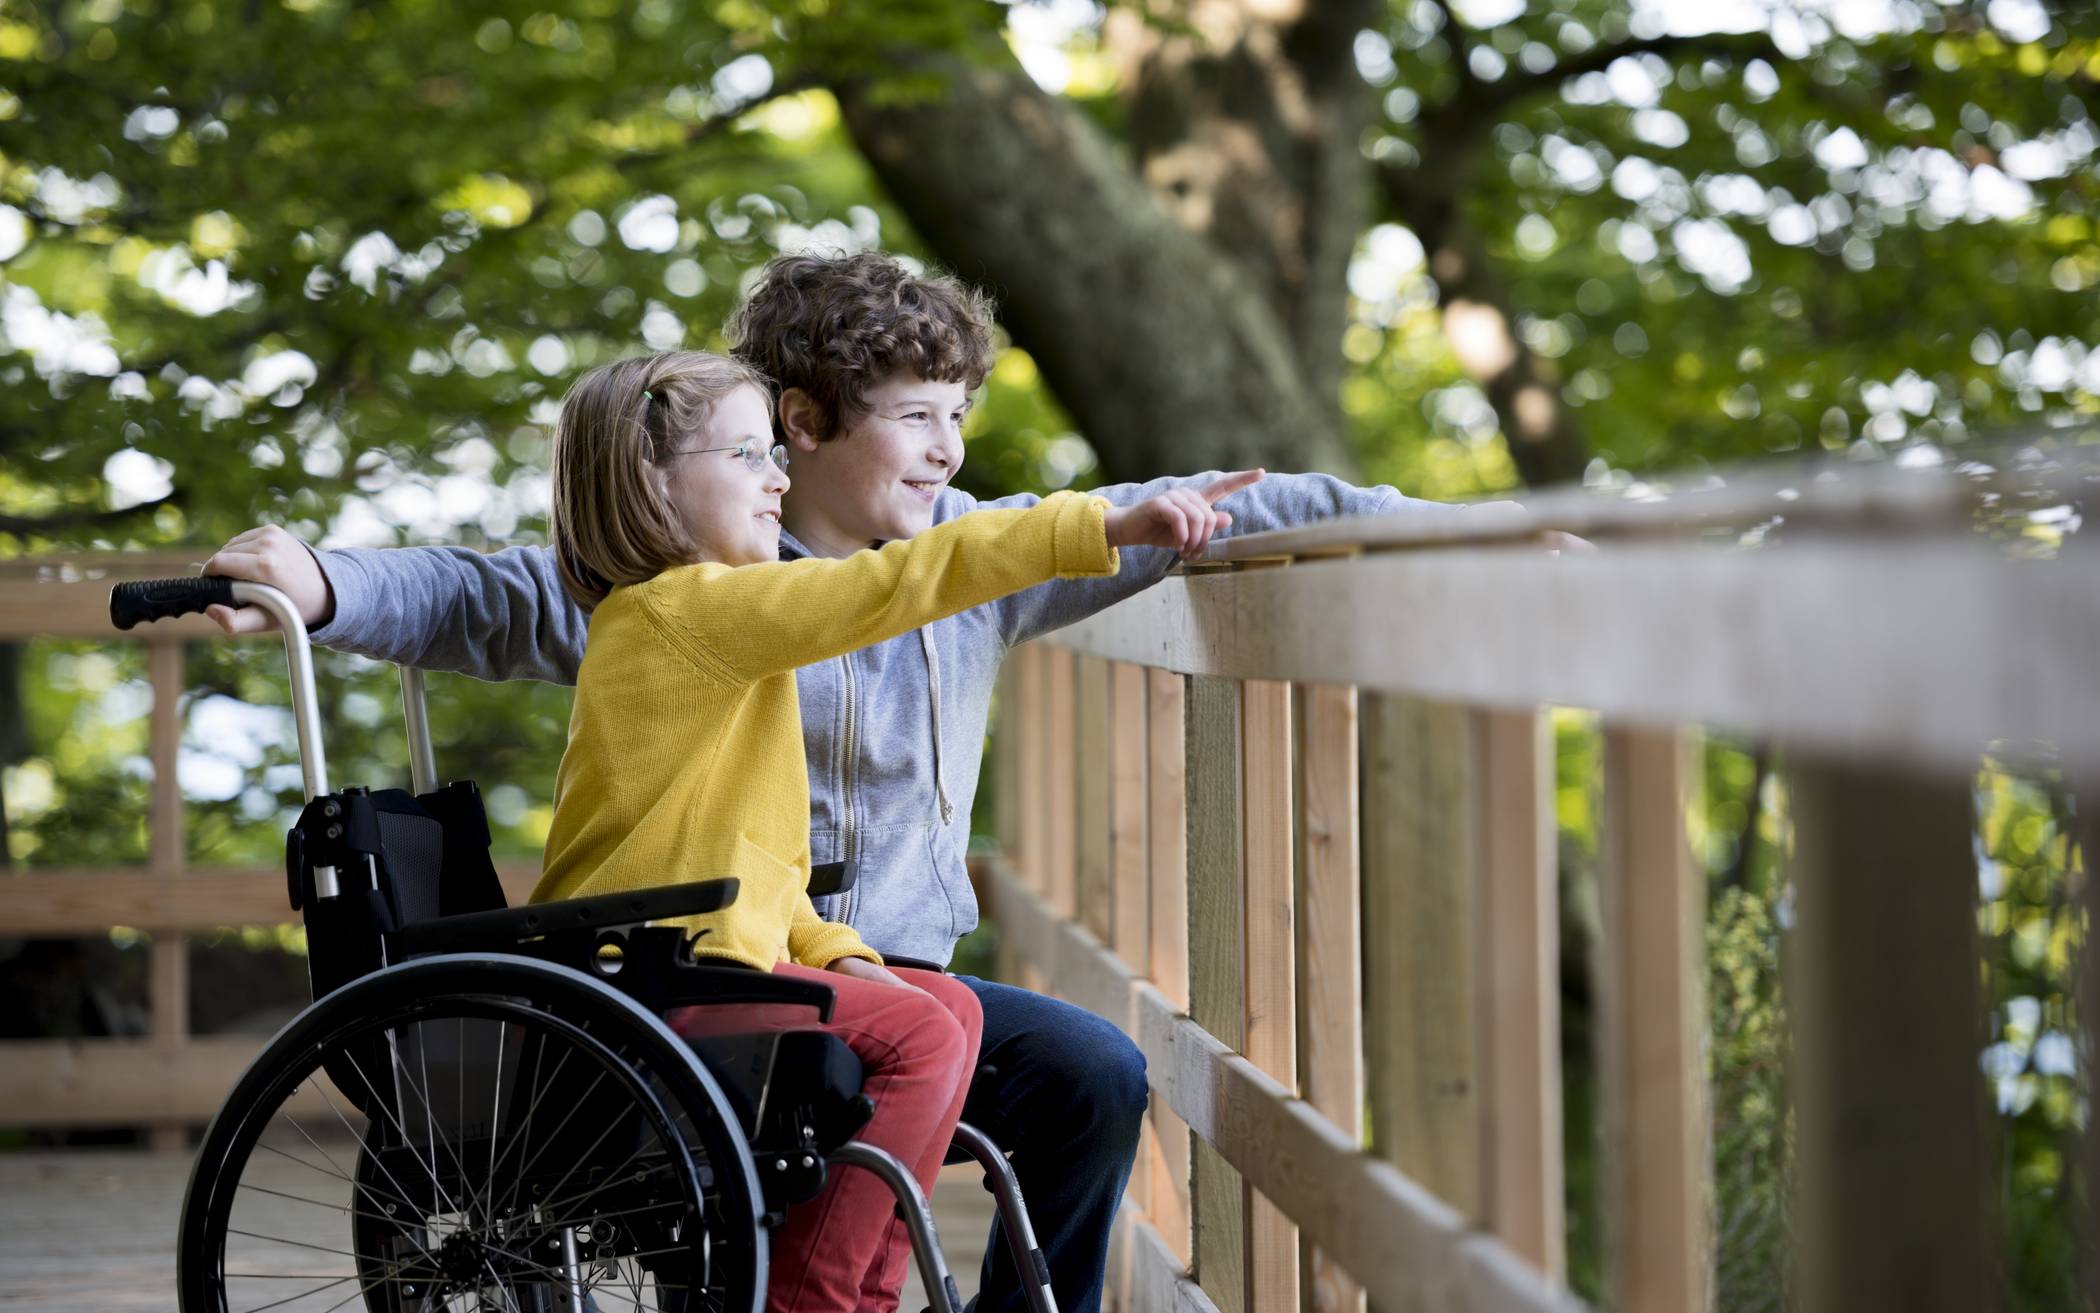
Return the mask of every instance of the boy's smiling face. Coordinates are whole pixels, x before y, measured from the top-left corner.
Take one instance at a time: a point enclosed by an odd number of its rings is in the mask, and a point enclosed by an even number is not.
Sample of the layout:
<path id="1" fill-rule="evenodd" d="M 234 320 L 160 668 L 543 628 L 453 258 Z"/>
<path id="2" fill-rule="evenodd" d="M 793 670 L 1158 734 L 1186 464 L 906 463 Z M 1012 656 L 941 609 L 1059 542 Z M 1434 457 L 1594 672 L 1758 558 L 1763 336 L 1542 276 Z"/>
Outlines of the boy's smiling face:
<path id="1" fill-rule="evenodd" d="M 970 404 L 965 384 L 927 381 L 910 374 L 896 374 L 866 390 L 867 413 L 843 416 L 837 436 L 819 440 L 814 404 L 799 390 L 785 392 L 780 403 L 781 424 L 792 450 L 795 480 L 784 502 L 785 525 L 810 551 L 827 556 L 844 555 L 874 542 L 907 539 L 929 527 L 937 494 L 961 466 L 964 452 L 960 430 Z"/>

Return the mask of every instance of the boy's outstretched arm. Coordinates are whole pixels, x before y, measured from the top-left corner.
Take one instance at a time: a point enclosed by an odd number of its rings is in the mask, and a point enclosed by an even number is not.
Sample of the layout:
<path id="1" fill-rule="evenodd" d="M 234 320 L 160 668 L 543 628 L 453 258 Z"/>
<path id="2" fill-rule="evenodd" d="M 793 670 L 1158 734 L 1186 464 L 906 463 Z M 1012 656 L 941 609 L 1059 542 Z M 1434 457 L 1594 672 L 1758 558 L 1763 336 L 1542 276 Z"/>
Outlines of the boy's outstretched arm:
<path id="1" fill-rule="evenodd" d="M 382 660 L 491 680 L 530 679 L 573 685 L 583 653 L 589 618 L 561 586 L 551 551 L 538 547 L 519 547 L 488 554 L 461 547 L 364 549 L 316 552 L 283 529 L 268 525 L 237 536 L 205 563 L 205 572 L 277 586 L 292 598 L 318 644 Z M 258 632 L 275 626 L 258 610 L 214 607 L 209 614 L 229 633 Z"/>
<path id="2" fill-rule="evenodd" d="M 1230 537 L 1296 527 L 1342 516 L 1373 515 L 1404 512 L 1451 513 L 1461 508 L 1449 504 L 1409 498 L 1388 486 L 1362 488 L 1325 474 L 1270 475 L 1253 486 L 1230 495 L 1218 505 L 1231 514 Z M 1001 630 L 1008 644 L 1020 643 L 1090 616 L 1160 581 L 1177 562 L 1176 553 L 1144 548 L 1125 549 L 1122 570 L 1114 577 L 1053 580 L 993 603 L 999 612 Z M 1134 504 L 1174 489 L 1202 488 L 1225 476 L 1211 472 L 1093 489 L 1088 493 L 1120 506 Z M 1030 493 L 982 503 L 951 488 L 942 494 L 936 519 L 944 520 L 973 508 L 1027 506 L 1037 499 Z"/>

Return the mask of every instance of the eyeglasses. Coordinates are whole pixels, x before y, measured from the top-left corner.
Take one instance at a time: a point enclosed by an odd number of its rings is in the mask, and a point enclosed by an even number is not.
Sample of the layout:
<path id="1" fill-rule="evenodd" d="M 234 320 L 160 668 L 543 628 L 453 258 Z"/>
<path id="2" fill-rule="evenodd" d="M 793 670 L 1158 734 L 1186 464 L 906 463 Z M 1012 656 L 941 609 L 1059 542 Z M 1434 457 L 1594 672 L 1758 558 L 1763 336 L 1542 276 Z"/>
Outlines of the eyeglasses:
<path id="1" fill-rule="evenodd" d="M 788 468 L 790 457 L 786 444 L 768 444 L 759 439 L 752 439 L 743 444 L 673 451 L 668 454 L 676 456 L 707 454 L 718 452 L 737 452 L 752 472 L 763 472 L 768 460 L 784 471 Z"/>

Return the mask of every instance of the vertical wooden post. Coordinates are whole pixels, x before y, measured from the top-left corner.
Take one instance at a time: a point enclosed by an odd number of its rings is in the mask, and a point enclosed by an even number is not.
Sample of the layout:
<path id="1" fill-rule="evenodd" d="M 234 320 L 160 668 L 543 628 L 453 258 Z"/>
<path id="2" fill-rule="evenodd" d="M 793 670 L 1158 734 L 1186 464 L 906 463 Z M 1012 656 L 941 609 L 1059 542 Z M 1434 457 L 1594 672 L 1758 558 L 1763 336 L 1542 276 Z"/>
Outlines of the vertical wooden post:
<path id="1" fill-rule="evenodd" d="M 1608 1275 L 1620 1313 L 1674 1313 L 1707 1308 L 1711 1288 L 1710 1155 L 1703 1060 L 1705 872 L 1690 850 L 1684 822 L 1696 783 L 1687 737 L 1676 730 L 1607 726 L 1605 733 L 1605 821 L 1607 856 L 1600 883 L 1603 931 L 1600 961 L 1600 1055 Z"/>
<path id="2" fill-rule="evenodd" d="M 1973 852 L 1974 810 L 1967 779 L 1930 778 L 1889 763 L 1866 765 L 1788 755 L 1785 768 L 1795 832 L 1795 920 L 1788 1014 L 1793 1028 L 1799 1190 L 1794 1217 L 1799 1305 L 1806 1313 L 1881 1308 L 1921 1313 L 1992 1308 L 1986 1212 L 1985 1085 L 1977 1062 L 1984 1035 L 1976 935 L 1977 877 Z"/>
<path id="3" fill-rule="evenodd" d="M 1480 1050 L 1484 1118 L 1492 1133 L 1484 1137 L 1484 1221 L 1517 1253 L 1554 1278 L 1565 1279 L 1565 1217 L 1559 1009 L 1559 931 L 1552 728 L 1548 718 L 1536 711 L 1475 711 L 1479 950 Z"/>
<path id="4" fill-rule="evenodd" d="M 1138 974 L 1149 974 L 1151 952 L 1147 756 L 1147 683 L 1145 667 L 1118 662 L 1112 668 L 1110 697 L 1109 810 L 1111 883 L 1113 888 L 1112 947 Z"/>
<path id="5" fill-rule="evenodd" d="M 1104 943 L 1110 942 L 1113 910 L 1110 862 L 1110 809 L 1112 793 L 1109 772 L 1109 668 L 1105 658 L 1078 655 L 1075 728 L 1077 869 L 1076 918 Z"/>
<path id="6" fill-rule="evenodd" d="M 1458 707 L 1366 693 L 1362 709 L 1366 1058 L 1374 1149 L 1470 1219 L 1480 1217 L 1481 1114 L 1477 1071 L 1474 975 L 1472 757 L 1468 714 Z"/>
<path id="7" fill-rule="evenodd" d="M 1146 671 L 1147 859 L 1150 874 L 1149 971 L 1151 980 L 1176 1007 L 1189 1009 L 1189 931 L 1186 767 L 1186 680 L 1176 673 L 1155 669 Z M 1187 1266 L 1192 1263 L 1191 1134 L 1185 1122 L 1162 1100 L 1153 1100 L 1150 1113 L 1156 1146 L 1149 1214 L 1170 1250 Z"/>
<path id="8" fill-rule="evenodd" d="M 151 794 L 149 856 L 150 869 L 162 879 L 179 879 L 186 864 L 183 800 L 178 770 L 182 723 L 181 699 L 185 683 L 183 643 L 159 640 L 148 644 L 148 671 L 153 700 L 149 726 L 149 755 L 154 771 Z M 172 1051 L 185 1045 L 188 1033 L 189 985 L 186 936 L 165 930 L 154 932 L 150 945 L 150 1011 L 152 1036 L 156 1047 Z M 187 1127 L 178 1123 L 160 1123 L 149 1128 L 149 1143 L 157 1151 L 180 1152 L 187 1147 Z"/>
<path id="9" fill-rule="evenodd" d="M 1045 696 L 1047 775 L 1043 803 L 1047 823 L 1045 897 L 1051 907 L 1066 919 L 1073 919 L 1076 909 L 1076 776 L 1074 682 L 1075 655 L 1069 648 L 1045 644 Z"/>
<path id="10" fill-rule="evenodd" d="M 1239 689 L 1232 680 L 1198 676 L 1190 680 L 1187 703 L 1187 817 L 1189 889 L 1190 1016 L 1232 1049 L 1243 1047 L 1243 884 L 1241 870 L 1241 749 Z M 1197 1139 L 1192 1145 L 1194 1267 L 1198 1282 L 1222 1313 L 1247 1313 L 1244 1182 L 1212 1147 Z"/>
<path id="11" fill-rule="evenodd" d="M 1244 874 L 1244 1054 L 1252 1063 L 1292 1091 L 1297 1088 L 1291 691 L 1289 683 L 1249 680 L 1241 686 L 1242 869 Z M 1298 1228 L 1279 1209 L 1250 1188 L 1246 1201 L 1248 1213 L 1249 1307 L 1264 1313 L 1294 1313 L 1300 1296 Z"/>
<path id="12" fill-rule="evenodd" d="M 1356 691 L 1350 686 L 1302 685 L 1295 687 L 1294 724 L 1296 747 L 1299 1069 L 1301 1095 L 1321 1114 L 1360 1142 L 1363 1131 L 1363 1010 L 1359 886 L 1360 863 Z M 1307 1246 L 1301 1252 L 1304 1265 L 1303 1300 L 1310 1313 L 1359 1313 L 1363 1306 L 1362 1288 L 1320 1250 Z"/>

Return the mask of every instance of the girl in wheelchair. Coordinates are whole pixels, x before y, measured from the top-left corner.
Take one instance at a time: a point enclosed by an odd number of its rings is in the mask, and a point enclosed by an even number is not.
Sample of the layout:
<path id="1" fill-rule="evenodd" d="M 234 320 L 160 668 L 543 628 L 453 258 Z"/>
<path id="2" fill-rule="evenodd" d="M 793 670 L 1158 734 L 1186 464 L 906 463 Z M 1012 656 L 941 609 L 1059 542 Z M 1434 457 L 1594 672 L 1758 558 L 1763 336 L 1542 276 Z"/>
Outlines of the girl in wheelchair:
<path id="1" fill-rule="evenodd" d="M 1163 546 L 1193 554 L 1228 517 L 1210 503 L 1259 477 L 1258 471 L 1122 508 L 1074 493 L 1056 494 L 1031 509 L 976 511 L 911 538 L 842 559 L 778 560 L 780 496 L 789 487 L 785 448 L 774 444 L 768 383 L 746 365 L 708 354 L 680 351 L 627 360 L 585 374 L 565 399 L 555 439 L 551 532 L 564 584 L 592 614 L 537 901 L 628 891 L 733 875 L 741 890 L 726 909 L 687 920 L 696 956 L 824 983 L 836 998 L 827 1028 L 862 1060 L 874 1113 L 857 1138 L 895 1154 L 930 1191 L 961 1110 L 982 1020 L 973 994 L 937 972 L 889 970 L 849 926 L 820 920 L 810 901 L 808 789 L 794 671 L 1056 577 L 1114 574 L 1119 546 Z M 767 1308 L 774 1310 L 894 1309 L 909 1252 L 887 1189 L 868 1172 L 839 1171 L 813 1202 L 791 1209 L 775 1235 Z M 682 1009 L 669 1020 L 687 1036 L 776 1024 L 733 1008 Z"/>

